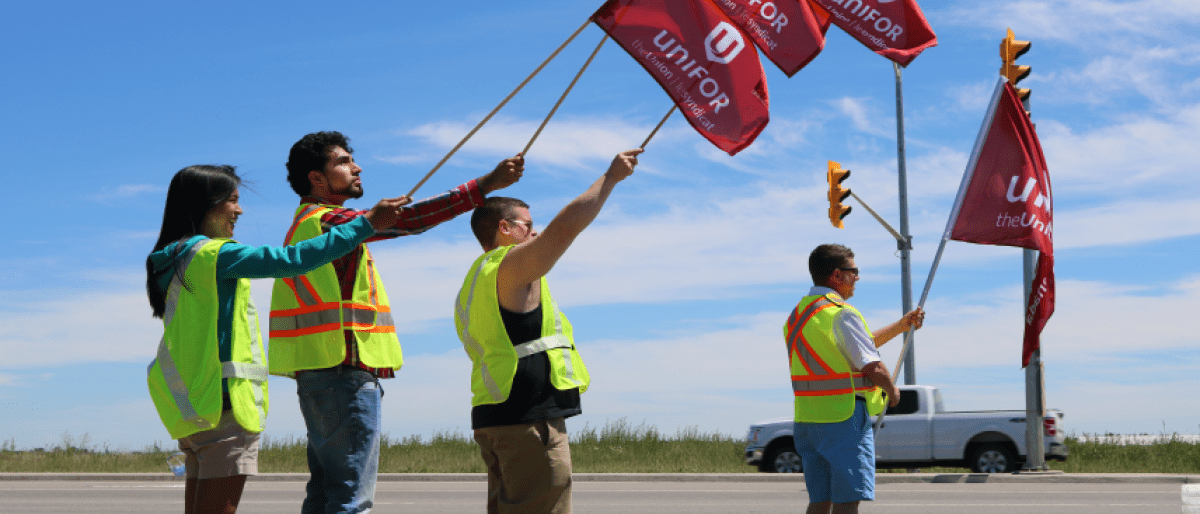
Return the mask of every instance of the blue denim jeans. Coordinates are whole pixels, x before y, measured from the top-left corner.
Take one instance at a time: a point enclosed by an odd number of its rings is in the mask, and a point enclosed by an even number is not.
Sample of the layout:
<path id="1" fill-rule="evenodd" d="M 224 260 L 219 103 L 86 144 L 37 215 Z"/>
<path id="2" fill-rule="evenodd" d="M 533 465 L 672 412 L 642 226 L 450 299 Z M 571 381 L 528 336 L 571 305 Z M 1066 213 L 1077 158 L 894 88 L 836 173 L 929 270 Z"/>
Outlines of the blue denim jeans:
<path id="1" fill-rule="evenodd" d="M 373 504 L 379 458 L 382 390 L 378 379 L 366 371 L 340 367 L 330 370 L 302 371 L 297 375 L 297 389 L 301 411 L 306 423 L 308 436 L 307 457 L 311 476 L 306 488 L 307 494 L 302 506 L 302 514 L 349 513 L 369 512 Z"/>

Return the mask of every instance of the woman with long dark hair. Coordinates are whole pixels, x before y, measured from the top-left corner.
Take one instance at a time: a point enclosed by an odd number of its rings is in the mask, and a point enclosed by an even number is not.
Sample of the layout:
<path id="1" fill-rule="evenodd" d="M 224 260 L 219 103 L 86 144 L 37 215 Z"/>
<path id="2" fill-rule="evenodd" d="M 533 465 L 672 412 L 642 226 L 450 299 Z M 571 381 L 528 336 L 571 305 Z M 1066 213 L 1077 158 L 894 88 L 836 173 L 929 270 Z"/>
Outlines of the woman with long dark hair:
<path id="1" fill-rule="evenodd" d="M 380 228 L 396 224 L 399 207 L 410 201 L 405 197 L 381 200 L 367 215 L 350 223 L 333 227 L 321 236 L 288 247 L 246 246 L 231 239 L 241 210 L 238 189 L 242 182 L 232 166 L 202 165 L 186 167 L 175 174 L 169 186 L 159 239 L 146 261 L 148 297 L 154 316 L 163 319 L 165 330 L 156 355 L 147 372 L 150 392 L 162 421 L 186 457 L 185 514 L 235 513 L 248 475 L 256 474 L 259 438 L 268 408 L 266 355 L 263 351 L 257 313 L 249 292 L 250 279 L 300 276 L 351 251 Z"/>

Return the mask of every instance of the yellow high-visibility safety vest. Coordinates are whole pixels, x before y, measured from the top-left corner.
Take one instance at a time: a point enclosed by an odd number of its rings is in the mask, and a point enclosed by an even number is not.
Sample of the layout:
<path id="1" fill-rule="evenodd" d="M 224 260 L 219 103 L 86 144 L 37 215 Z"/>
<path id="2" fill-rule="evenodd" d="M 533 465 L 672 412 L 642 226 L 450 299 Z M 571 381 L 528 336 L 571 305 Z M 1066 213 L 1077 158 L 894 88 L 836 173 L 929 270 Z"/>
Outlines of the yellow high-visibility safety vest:
<path id="1" fill-rule="evenodd" d="M 269 327 L 270 374 L 292 376 L 296 371 L 328 368 L 339 364 L 347 357 L 344 330 L 352 330 L 356 337 L 359 360 L 369 367 L 400 369 L 403 361 L 387 295 L 375 267 L 370 251 L 365 244 L 358 267 L 351 301 L 343 301 L 336 272 L 332 262 L 299 277 L 276 279 L 273 287 Z M 316 204 L 302 204 L 298 209 L 292 226 L 285 239 L 285 244 L 290 245 L 323 235 L 321 216 L 332 209 Z"/>
<path id="2" fill-rule="evenodd" d="M 267 374 L 256 308 L 250 296 L 250 280 L 239 278 L 235 290 L 231 338 L 231 361 L 219 361 L 218 338 L 218 322 L 219 310 L 216 273 L 216 266 L 219 250 L 229 239 L 200 239 L 181 253 L 179 267 L 190 289 L 183 286 L 178 275 L 173 278 L 168 289 L 163 320 L 165 329 L 155 358 L 148 368 L 149 391 L 162 421 L 173 438 L 178 439 L 216 427 L 220 420 L 223 405 L 222 378 L 227 378 L 229 396 L 235 418 L 246 431 L 258 433 L 263 430 L 268 408 Z"/>
<path id="3" fill-rule="evenodd" d="M 588 389 L 590 378 L 574 344 L 572 326 L 553 301 L 545 277 L 540 278 L 542 325 L 541 338 L 514 346 L 505 328 L 501 317 L 497 291 L 497 279 L 500 263 L 513 246 L 505 246 L 487 253 L 477 259 L 466 276 L 455 305 L 455 320 L 457 332 L 473 365 L 471 378 L 472 406 L 503 403 L 509 397 L 519 358 L 543 352 L 549 357 L 551 383 L 558 391 L 578 388 L 581 393 Z"/>
<path id="4" fill-rule="evenodd" d="M 861 314 L 835 293 L 803 297 L 793 312 L 784 328 L 791 368 L 791 378 L 795 399 L 795 422 L 829 423 L 844 421 L 853 415 L 856 392 L 865 398 L 869 415 L 877 415 L 885 407 L 881 389 L 872 384 L 862 373 L 853 371 L 850 364 L 839 350 L 833 338 L 833 324 L 839 312 L 845 308 L 861 318 Z"/>

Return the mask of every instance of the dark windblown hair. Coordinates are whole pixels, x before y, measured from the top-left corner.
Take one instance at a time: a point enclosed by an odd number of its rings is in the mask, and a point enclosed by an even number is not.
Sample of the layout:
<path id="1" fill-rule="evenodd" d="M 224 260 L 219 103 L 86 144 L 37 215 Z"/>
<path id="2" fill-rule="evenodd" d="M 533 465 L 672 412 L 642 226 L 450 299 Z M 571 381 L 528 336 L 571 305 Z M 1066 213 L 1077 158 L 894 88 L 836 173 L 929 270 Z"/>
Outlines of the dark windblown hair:
<path id="1" fill-rule="evenodd" d="M 341 147 L 353 155 L 353 150 L 350 146 L 349 139 L 339 132 L 335 131 L 323 131 L 308 134 L 294 144 L 291 148 L 286 166 L 288 173 L 287 179 L 293 190 L 300 196 L 308 195 L 311 191 L 311 184 L 308 178 L 309 171 L 323 171 L 328 161 L 328 150 L 333 147 Z"/>
<path id="2" fill-rule="evenodd" d="M 152 253 L 159 251 L 172 243 L 185 240 L 201 232 L 205 218 L 211 210 L 227 200 L 242 183 L 233 166 L 223 165 L 196 165 L 187 167 L 176 173 L 170 182 L 159 236 Z M 160 289 L 159 279 L 171 266 L 156 269 L 148 256 L 146 263 L 147 278 L 146 285 L 147 295 L 155 317 L 162 318 L 165 311 L 165 292 Z M 183 280 L 182 270 L 176 264 L 175 271 L 178 277 Z M 180 244 L 175 256 L 179 256 L 183 249 Z"/>
<path id="3" fill-rule="evenodd" d="M 819 246 L 812 251 L 809 258 L 809 269 L 814 285 L 825 286 L 835 270 L 848 264 L 850 259 L 854 259 L 854 254 L 848 247 L 837 244 L 825 244 Z"/>
<path id="4" fill-rule="evenodd" d="M 486 197 L 483 205 L 475 209 L 471 218 L 471 229 L 485 251 L 495 246 L 495 238 L 500 220 L 509 219 L 516 215 L 515 210 L 519 208 L 529 209 L 529 205 L 519 199 L 507 197 Z"/>

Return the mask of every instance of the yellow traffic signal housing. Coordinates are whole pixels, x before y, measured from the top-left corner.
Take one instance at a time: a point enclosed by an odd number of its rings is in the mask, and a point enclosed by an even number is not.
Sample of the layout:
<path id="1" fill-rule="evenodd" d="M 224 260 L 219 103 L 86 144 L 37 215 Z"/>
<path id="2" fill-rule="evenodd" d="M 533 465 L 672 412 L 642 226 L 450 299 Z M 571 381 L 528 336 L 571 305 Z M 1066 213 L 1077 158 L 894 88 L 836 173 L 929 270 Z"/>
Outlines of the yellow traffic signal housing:
<path id="1" fill-rule="evenodd" d="M 1010 84 L 1016 87 L 1017 83 L 1027 77 L 1031 72 L 1031 66 L 1014 64 L 1015 60 L 1029 51 L 1031 47 L 1031 42 L 1015 40 L 1015 34 L 1008 28 L 1006 36 L 1000 44 L 1000 54 L 1002 61 L 1002 66 L 999 73 L 1007 79 Z M 1022 101 L 1027 101 L 1032 90 L 1017 88 L 1017 94 Z"/>
<path id="2" fill-rule="evenodd" d="M 827 178 L 829 185 L 828 199 L 830 203 L 829 211 L 828 212 L 830 221 L 833 226 L 840 229 L 844 228 L 843 219 L 851 212 L 851 207 L 841 203 L 852 193 L 850 189 L 842 187 L 840 184 L 850 176 L 850 170 L 842 170 L 839 163 L 832 161 L 828 161 L 828 167 Z"/>

